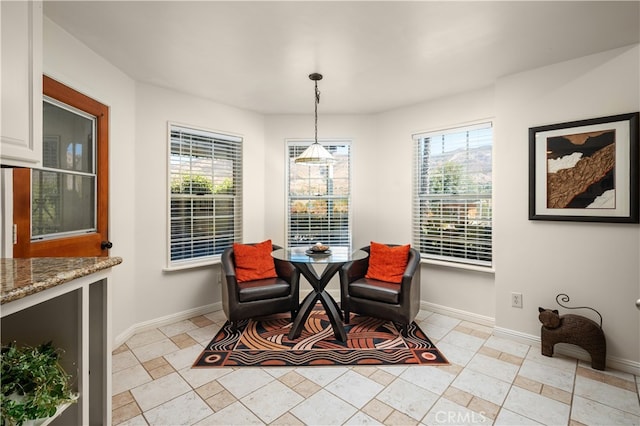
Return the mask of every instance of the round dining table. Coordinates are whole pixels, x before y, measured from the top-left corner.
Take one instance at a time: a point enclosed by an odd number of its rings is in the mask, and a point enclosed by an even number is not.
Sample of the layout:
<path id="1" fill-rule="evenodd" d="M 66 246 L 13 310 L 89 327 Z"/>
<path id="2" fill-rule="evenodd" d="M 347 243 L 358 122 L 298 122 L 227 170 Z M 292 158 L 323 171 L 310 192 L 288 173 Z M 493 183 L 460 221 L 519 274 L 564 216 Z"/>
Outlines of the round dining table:
<path id="1" fill-rule="evenodd" d="M 307 247 L 291 247 L 272 251 L 272 256 L 277 259 L 290 262 L 307 280 L 312 285 L 312 290 L 304 299 L 296 316 L 288 336 L 292 341 L 300 336 L 306 320 L 319 300 L 322 304 L 328 317 L 337 340 L 346 341 L 346 335 L 340 309 L 338 304 L 325 289 L 331 279 L 343 265 L 349 262 L 366 258 L 368 253 L 361 250 L 352 251 L 346 247 L 333 247 L 323 253 L 314 253 Z M 319 275 L 313 265 L 317 265 L 324 268 Z"/>

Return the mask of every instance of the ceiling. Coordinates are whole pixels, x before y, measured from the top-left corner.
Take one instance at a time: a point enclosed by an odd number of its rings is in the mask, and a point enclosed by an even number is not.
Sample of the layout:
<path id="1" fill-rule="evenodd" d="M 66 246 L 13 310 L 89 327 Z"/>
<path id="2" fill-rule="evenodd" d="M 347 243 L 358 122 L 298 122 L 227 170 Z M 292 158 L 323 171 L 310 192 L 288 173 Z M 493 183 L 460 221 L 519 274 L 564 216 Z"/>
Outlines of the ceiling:
<path id="1" fill-rule="evenodd" d="M 79 1 L 59 2 L 46 0 L 44 6 L 45 15 L 101 56 L 136 80 L 208 98 L 217 102 L 265 114 L 312 113 L 314 102 L 313 82 L 307 76 L 313 72 L 322 72 L 320 113 L 376 113 L 491 85 L 498 77 L 618 47 L 640 42 L 640 2 L 580 1 L 485 2 L 421 1 L 299 1 L 226 1 Z"/>

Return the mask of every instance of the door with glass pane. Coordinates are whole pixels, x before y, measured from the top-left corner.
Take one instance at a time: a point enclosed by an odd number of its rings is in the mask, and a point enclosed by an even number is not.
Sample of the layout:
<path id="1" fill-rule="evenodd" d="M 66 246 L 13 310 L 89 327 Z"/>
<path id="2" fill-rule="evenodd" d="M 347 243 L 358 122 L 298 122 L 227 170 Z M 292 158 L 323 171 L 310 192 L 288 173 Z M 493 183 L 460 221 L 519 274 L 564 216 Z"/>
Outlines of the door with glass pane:
<path id="1" fill-rule="evenodd" d="M 107 234 L 107 185 L 108 107 L 59 83 L 45 77 L 43 87 L 43 159 L 41 168 L 16 170 L 14 174 L 14 217 L 17 228 L 17 239 L 14 249 L 14 257 L 55 256 L 107 256 L 109 245 Z"/>

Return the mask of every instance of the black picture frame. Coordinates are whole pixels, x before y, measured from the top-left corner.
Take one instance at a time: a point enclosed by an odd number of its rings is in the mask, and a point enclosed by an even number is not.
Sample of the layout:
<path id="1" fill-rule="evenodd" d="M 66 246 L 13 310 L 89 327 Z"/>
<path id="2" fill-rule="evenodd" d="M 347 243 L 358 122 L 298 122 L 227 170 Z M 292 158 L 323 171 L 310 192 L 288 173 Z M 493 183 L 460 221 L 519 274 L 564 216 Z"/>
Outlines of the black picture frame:
<path id="1" fill-rule="evenodd" d="M 639 163 L 639 112 L 541 126 L 529 128 L 529 220 L 535 220 L 626 223 L 639 223 L 638 167 Z"/>

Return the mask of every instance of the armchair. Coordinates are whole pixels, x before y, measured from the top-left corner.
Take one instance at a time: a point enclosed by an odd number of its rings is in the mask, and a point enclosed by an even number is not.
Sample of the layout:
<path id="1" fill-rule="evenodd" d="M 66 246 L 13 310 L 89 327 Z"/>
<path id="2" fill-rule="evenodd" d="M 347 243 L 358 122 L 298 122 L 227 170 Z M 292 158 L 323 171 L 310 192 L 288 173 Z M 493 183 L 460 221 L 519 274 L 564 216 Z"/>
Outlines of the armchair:
<path id="1" fill-rule="evenodd" d="M 399 284 L 366 277 L 369 267 L 371 257 L 354 261 L 343 266 L 340 272 L 341 298 L 341 307 L 344 312 L 345 324 L 349 324 L 351 312 L 392 321 L 400 325 L 403 336 L 407 337 L 408 326 L 415 318 L 420 308 L 420 270 L 419 266 L 420 256 L 419 252 L 413 248 L 409 248 L 407 264 Z M 361 250 L 371 253 L 371 246 L 365 246 Z M 392 244 L 388 247 L 397 247 Z"/>
<path id="2" fill-rule="evenodd" d="M 238 281 L 236 274 L 236 262 L 233 247 L 229 247 L 221 254 L 221 261 L 225 279 L 222 286 L 222 301 L 223 309 L 232 326 L 232 330 L 236 332 L 239 321 L 271 314 L 291 311 L 292 322 L 299 309 L 299 278 L 300 274 L 290 263 L 276 259 L 274 260 L 277 277 L 252 280 L 242 282 Z M 272 245 L 272 250 L 280 249 L 280 246 Z"/>

